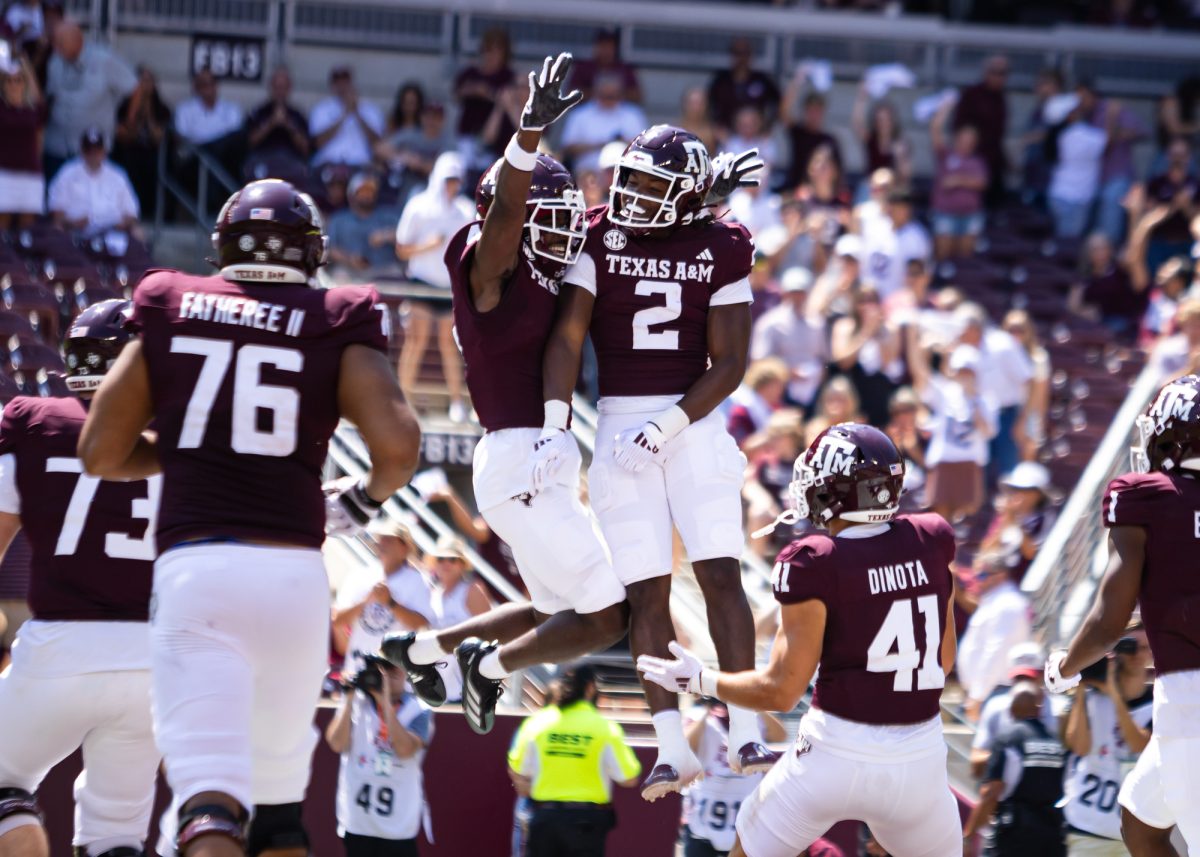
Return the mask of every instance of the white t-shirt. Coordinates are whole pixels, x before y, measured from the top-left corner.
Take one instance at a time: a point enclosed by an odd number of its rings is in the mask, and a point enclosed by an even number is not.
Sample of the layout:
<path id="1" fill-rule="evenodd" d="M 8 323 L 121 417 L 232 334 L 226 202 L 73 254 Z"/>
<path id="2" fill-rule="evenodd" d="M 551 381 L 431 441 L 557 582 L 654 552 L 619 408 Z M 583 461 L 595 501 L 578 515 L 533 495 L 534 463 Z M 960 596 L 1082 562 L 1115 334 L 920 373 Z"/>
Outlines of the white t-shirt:
<path id="1" fill-rule="evenodd" d="M 1068 202 L 1087 203 L 1095 197 L 1098 191 L 1102 159 L 1107 142 L 1106 131 L 1081 121 L 1063 129 L 1058 138 L 1058 161 L 1053 170 L 1048 195 Z"/>
<path id="2" fill-rule="evenodd" d="M 344 673 L 348 678 L 364 666 L 363 655 L 377 653 L 384 636 L 392 631 L 405 628 L 388 606 L 377 602 L 369 602 L 364 607 L 357 621 L 353 623 L 346 650 Z M 431 586 L 426 580 L 422 572 L 406 562 L 402 567 L 387 577 L 388 588 L 394 601 L 401 606 L 425 616 L 432 623 L 434 612 L 431 605 Z M 384 579 L 381 567 L 375 564 L 358 569 L 350 575 L 338 590 L 335 607 L 340 610 L 348 609 L 365 601 L 374 587 Z"/>
<path id="3" fill-rule="evenodd" d="M 703 768 L 703 776 L 684 791 L 683 823 L 695 838 L 708 840 L 716 851 L 726 852 L 732 849 L 736 833 L 734 825 L 740 806 L 762 780 L 762 774 L 744 776 L 732 773 L 727 760 L 728 729 L 725 724 L 700 705 L 691 711 L 688 718 L 692 722 L 701 717 L 705 718 L 705 728 L 697 754 Z"/>
<path id="4" fill-rule="evenodd" d="M 412 256 L 408 261 L 408 271 L 410 276 L 429 285 L 450 290 L 450 276 L 444 260 L 446 248 L 456 232 L 476 217 L 475 208 L 466 197 L 458 196 L 451 200 L 445 199 L 444 182 L 440 183 L 435 194 L 433 185 L 435 177 L 431 177 L 431 187 L 411 197 L 404 209 L 396 230 L 396 244 L 420 244 L 439 236 L 442 242 L 432 249 Z"/>
<path id="5" fill-rule="evenodd" d="M 341 755 L 336 804 L 339 837 L 348 832 L 358 835 L 393 840 L 416 839 L 428 815 L 423 788 L 422 764 L 426 752 L 424 748 L 407 759 L 398 758 L 392 749 L 373 701 L 356 691 L 351 711 L 351 740 L 346 752 Z M 420 737 L 427 749 L 433 734 L 433 715 L 413 696 L 405 696 L 397 709 L 397 721 L 404 728 Z"/>
<path id="6" fill-rule="evenodd" d="M 362 126 L 363 122 L 377 134 L 382 134 L 385 126 L 383 114 L 375 104 L 360 98 L 357 104 L 357 115 L 342 123 L 332 138 L 316 152 L 313 158 L 313 164 L 340 163 L 356 166 L 362 166 L 370 163 L 372 156 L 370 140 Z M 340 121 L 346 112 L 346 107 L 339 98 L 330 96 L 317 103 L 311 110 L 309 118 L 309 133 L 314 138 L 327 131 Z"/>
<path id="7" fill-rule="evenodd" d="M 894 228 L 891 219 L 885 217 L 864 222 L 863 253 L 861 261 L 861 279 L 864 284 L 874 287 L 883 300 L 903 290 L 908 261 L 913 259 L 930 260 L 932 247 L 927 231 L 921 224 L 911 221 L 898 230 Z"/>
<path id="8" fill-rule="evenodd" d="M 959 644 L 957 663 L 960 676 L 968 699 L 983 701 L 998 686 L 1006 681 L 1009 669 L 1009 653 L 1013 646 L 1031 641 L 1032 637 L 1029 602 L 1011 581 L 1004 581 L 982 595 Z"/>
<path id="9" fill-rule="evenodd" d="M 124 171 L 106 160 L 96 173 L 89 172 L 82 158 L 75 158 L 64 164 L 51 182 L 48 195 L 50 212 L 62 211 L 67 220 L 87 219 L 86 232 L 98 233 L 116 226 L 130 216 L 137 217 L 140 211 L 137 197 Z"/>
<path id="10" fill-rule="evenodd" d="M 980 395 L 973 402 L 968 399 L 961 385 L 940 375 L 933 375 L 922 392 L 922 399 L 930 408 L 931 438 L 926 458 L 927 466 L 931 468 L 943 462 L 973 462 L 982 466 L 988 463 L 988 441 L 998 428 L 996 406 Z M 974 416 L 976 409 L 981 409 L 990 429 L 986 437 L 976 426 Z"/>
<path id="11" fill-rule="evenodd" d="M 1009 333 L 997 328 L 990 328 L 985 331 L 981 350 L 983 358 L 979 381 L 982 394 L 999 408 L 1023 405 L 1028 397 L 1028 386 L 1034 375 L 1034 367 L 1025 349 Z"/>
<path id="12" fill-rule="evenodd" d="M 593 101 L 584 104 L 571 111 L 566 117 L 560 147 L 565 148 L 572 145 L 589 144 L 598 147 L 577 157 L 574 166 L 576 174 L 599 169 L 600 145 L 614 141 L 630 141 L 645 129 L 648 123 L 642 110 L 634 104 L 621 103 L 610 109 L 603 108 L 597 102 Z"/>
<path id="13" fill-rule="evenodd" d="M 203 144 L 216 140 L 241 128 L 244 122 L 244 115 L 240 106 L 233 102 L 219 98 L 210 110 L 199 97 L 193 96 L 179 105 L 175 112 L 175 128 L 180 135 L 194 144 Z"/>
<path id="14" fill-rule="evenodd" d="M 24 27 L 24 32 L 20 32 L 20 38 L 24 41 L 33 41 L 41 38 L 44 34 L 44 21 L 41 3 L 37 3 L 30 7 L 21 2 L 13 2 L 5 12 L 5 21 L 15 35 Z"/>

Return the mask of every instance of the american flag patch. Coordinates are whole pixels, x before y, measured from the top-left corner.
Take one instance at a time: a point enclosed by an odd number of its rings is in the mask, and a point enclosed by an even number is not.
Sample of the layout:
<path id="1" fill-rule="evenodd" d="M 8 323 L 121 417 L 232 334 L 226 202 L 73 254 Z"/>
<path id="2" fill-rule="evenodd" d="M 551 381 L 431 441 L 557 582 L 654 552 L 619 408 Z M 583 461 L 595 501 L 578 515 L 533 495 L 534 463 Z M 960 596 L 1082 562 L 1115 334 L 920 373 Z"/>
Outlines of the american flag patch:
<path id="1" fill-rule="evenodd" d="M 273 209 L 269 208 L 252 208 L 249 215 L 250 219 L 260 219 L 269 220 L 273 218 Z"/>
<path id="2" fill-rule="evenodd" d="M 890 475 L 900 475 L 903 471 L 903 464 L 889 464 Z"/>

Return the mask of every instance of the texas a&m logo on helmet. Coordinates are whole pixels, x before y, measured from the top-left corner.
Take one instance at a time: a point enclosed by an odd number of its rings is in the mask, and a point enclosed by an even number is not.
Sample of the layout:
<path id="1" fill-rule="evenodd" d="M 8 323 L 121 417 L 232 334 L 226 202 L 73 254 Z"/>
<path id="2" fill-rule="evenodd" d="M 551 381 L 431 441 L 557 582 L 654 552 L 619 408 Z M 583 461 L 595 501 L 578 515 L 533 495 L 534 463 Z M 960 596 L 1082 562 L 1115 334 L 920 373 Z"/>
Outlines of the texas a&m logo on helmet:
<path id="1" fill-rule="evenodd" d="M 807 519 L 818 526 L 827 527 L 834 518 L 857 523 L 888 522 L 897 514 L 905 469 L 903 460 L 892 441 L 882 432 L 871 426 L 854 423 L 842 423 L 826 429 L 797 460 L 794 467 L 794 478 L 788 490 L 794 505 L 797 519 Z"/>
<path id="2" fill-rule="evenodd" d="M 1136 419 L 1135 424 L 1138 434 L 1138 441 L 1131 450 L 1131 467 L 1134 472 L 1169 471 L 1175 469 L 1200 470 L 1200 375 L 1186 375 L 1172 381 L 1164 386 L 1145 412 Z"/>

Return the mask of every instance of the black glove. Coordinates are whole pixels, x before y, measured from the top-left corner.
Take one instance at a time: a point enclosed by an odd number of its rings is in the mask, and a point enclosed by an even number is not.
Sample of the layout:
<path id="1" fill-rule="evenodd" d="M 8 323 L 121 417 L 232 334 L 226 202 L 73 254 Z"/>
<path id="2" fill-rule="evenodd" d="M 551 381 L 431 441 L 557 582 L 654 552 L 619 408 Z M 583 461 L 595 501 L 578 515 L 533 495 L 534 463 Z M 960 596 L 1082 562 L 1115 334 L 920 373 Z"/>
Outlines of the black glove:
<path id="1" fill-rule="evenodd" d="M 583 99 L 583 93 L 576 89 L 563 96 L 562 89 L 572 65 L 572 54 L 563 51 L 557 58 L 546 57 L 540 75 L 532 70 L 529 74 L 530 93 L 520 120 L 520 130 L 531 131 L 542 131 Z"/>
<path id="2" fill-rule="evenodd" d="M 740 188 L 759 186 L 760 178 L 749 176 L 766 166 L 759 156 L 757 147 L 738 154 L 723 153 L 713 160 L 714 180 L 705 200 L 705 205 L 710 206 L 720 204 L 736 190 Z"/>

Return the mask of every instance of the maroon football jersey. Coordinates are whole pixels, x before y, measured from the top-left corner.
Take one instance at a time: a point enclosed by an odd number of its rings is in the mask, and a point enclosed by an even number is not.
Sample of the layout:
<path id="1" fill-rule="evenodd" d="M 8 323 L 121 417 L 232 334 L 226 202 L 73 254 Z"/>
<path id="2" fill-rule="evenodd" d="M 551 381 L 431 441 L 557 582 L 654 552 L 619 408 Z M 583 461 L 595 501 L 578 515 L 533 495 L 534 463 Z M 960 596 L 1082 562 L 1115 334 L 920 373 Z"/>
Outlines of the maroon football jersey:
<path id="1" fill-rule="evenodd" d="M 1197 570 L 1200 547 L 1200 479 L 1157 472 L 1141 474 L 1128 474 L 1110 481 L 1103 502 L 1103 522 L 1106 527 L 1129 526 L 1143 527 L 1146 531 L 1145 551 L 1139 600 L 1141 614 L 1158 673 L 1200 669 L 1200 649 L 1195 628 L 1180 628 L 1177 619 L 1181 607 L 1194 603 L 1200 596 L 1200 575 Z"/>
<path id="2" fill-rule="evenodd" d="M 588 212 L 588 232 L 580 260 L 565 274 L 564 281 L 587 289 L 595 295 L 590 334 L 597 354 L 600 396 L 683 395 L 708 367 L 707 323 L 709 306 L 752 302 L 748 278 L 753 264 L 754 242 L 742 225 L 718 221 L 682 227 L 665 235 L 633 231 L 614 225 L 609 219 L 607 205 Z"/>
<path id="3" fill-rule="evenodd" d="M 865 538 L 836 537 L 816 532 L 794 542 L 782 551 L 772 573 L 776 600 L 786 605 L 817 598 L 826 605 L 826 622 L 813 706 L 845 719 L 870 724 L 914 724 L 937 716 L 944 678 L 941 662 L 941 646 L 952 587 L 950 565 L 955 553 L 955 539 L 950 525 L 936 513 L 898 516 L 884 533 Z"/>
<path id="4" fill-rule="evenodd" d="M 180 542 L 205 537 L 279 541 L 316 548 L 323 542 L 325 515 L 320 479 L 329 439 L 339 419 L 337 392 L 342 350 L 355 342 L 386 352 L 382 310 L 373 287 L 349 287 L 325 290 L 290 284 L 264 285 L 160 271 L 146 277 L 135 292 L 132 325 L 142 336 L 165 480 L 157 537 L 160 552 Z"/>
<path id="5" fill-rule="evenodd" d="M 85 474 L 75 451 L 86 414 L 86 406 L 79 398 L 17 398 L 4 406 L 0 426 L 0 455 L 13 455 L 21 523 L 32 550 L 32 572 L 27 600 L 34 618 L 47 621 L 147 621 L 154 558 L 153 529 L 158 506 L 160 479 L 123 482 L 104 481 Z"/>
<path id="6" fill-rule="evenodd" d="M 476 242 L 466 243 L 474 223 L 461 229 L 449 243 L 445 258 L 451 281 L 455 327 L 465 364 L 466 380 L 473 405 L 484 428 L 490 432 L 510 428 L 540 428 L 544 422 L 542 368 L 543 353 L 554 321 L 559 283 L 544 277 L 522 253 L 497 306 L 484 314 L 476 310 L 470 294 L 469 274 L 476 247 Z"/>

